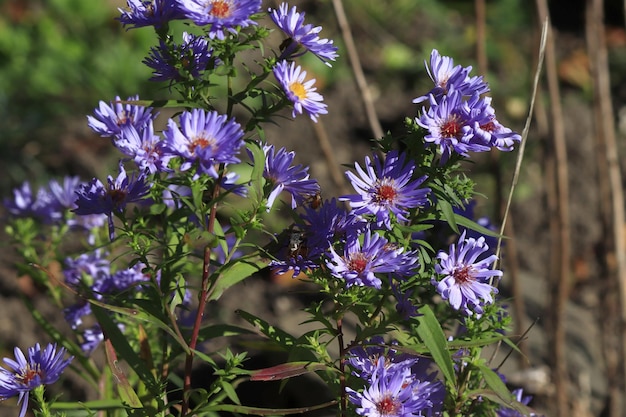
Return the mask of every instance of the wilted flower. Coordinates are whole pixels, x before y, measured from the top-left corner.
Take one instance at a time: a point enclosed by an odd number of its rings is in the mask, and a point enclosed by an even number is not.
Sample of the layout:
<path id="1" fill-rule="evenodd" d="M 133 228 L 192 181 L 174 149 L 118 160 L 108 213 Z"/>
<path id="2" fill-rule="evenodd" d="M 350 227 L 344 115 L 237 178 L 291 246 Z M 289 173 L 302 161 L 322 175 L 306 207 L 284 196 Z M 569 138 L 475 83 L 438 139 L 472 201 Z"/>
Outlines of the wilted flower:
<path id="1" fill-rule="evenodd" d="M 56 344 L 48 344 L 43 351 L 38 343 L 35 346 L 28 349 L 28 359 L 17 346 L 14 350 L 15 360 L 7 358 L 2 359 L 9 368 L 0 368 L 0 401 L 13 396 L 18 395 L 18 404 L 21 402 L 20 417 L 25 416 L 27 409 L 30 391 L 42 385 L 48 385 L 57 381 L 65 369 L 74 357 L 64 358 L 66 351 L 63 347 L 57 350 Z"/>
<path id="2" fill-rule="evenodd" d="M 263 150 L 265 154 L 265 165 L 263 176 L 271 188 L 267 203 L 267 210 L 269 211 L 273 205 L 275 200 L 282 191 L 286 191 L 291 194 L 292 200 L 291 208 L 295 208 L 306 200 L 307 197 L 313 196 L 319 193 L 319 186 L 317 181 L 309 179 L 308 168 L 301 165 L 292 165 L 295 155 L 295 151 L 287 152 L 285 148 L 281 148 L 276 152 L 273 145 L 264 145 Z"/>
<path id="3" fill-rule="evenodd" d="M 336 52 L 338 48 L 334 46 L 332 40 L 324 39 L 320 39 L 318 34 L 322 29 L 320 26 L 314 27 L 310 24 L 304 24 L 305 13 L 301 13 L 297 11 L 295 6 L 290 9 L 287 3 L 282 3 L 278 9 L 269 9 L 271 19 L 289 38 L 284 44 L 281 55 L 279 59 L 290 59 L 303 55 L 307 50 L 312 52 L 328 66 L 332 65 L 327 61 L 334 61 L 338 56 Z"/>
<path id="4" fill-rule="evenodd" d="M 204 38 L 183 32 L 182 36 L 183 40 L 182 44 L 173 44 L 169 45 L 162 40 L 158 47 L 152 47 L 149 56 L 143 60 L 143 63 L 154 70 L 150 81 L 183 81 L 196 79 L 200 77 L 203 71 L 207 69 L 214 59 L 213 65 L 218 65 L 222 62 L 212 57 L 213 50 L 209 48 L 208 41 Z"/>
<path id="5" fill-rule="evenodd" d="M 153 26 L 158 29 L 166 25 L 169 21 L 182 18 L 182 15 L 178 9 L 178 5 L 176 0 L 127 0 L 127 6 L 125 9 L 119 8 L 121 15 L 118 19 L 124 26 L 132 24 L 131 28 L 136 28 L 148 26 Z"/>

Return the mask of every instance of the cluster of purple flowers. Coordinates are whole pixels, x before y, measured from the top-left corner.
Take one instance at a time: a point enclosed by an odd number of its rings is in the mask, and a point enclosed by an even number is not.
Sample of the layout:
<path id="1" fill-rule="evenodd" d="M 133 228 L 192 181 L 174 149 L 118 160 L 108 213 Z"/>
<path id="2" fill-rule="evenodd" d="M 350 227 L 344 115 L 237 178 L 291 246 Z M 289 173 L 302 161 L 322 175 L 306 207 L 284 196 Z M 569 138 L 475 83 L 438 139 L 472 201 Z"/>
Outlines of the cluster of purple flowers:
<path id="1" fill-rule="evenodd" d="M 37 344 L 27 350 L 28 358 L 17 346 L 14 350 L 14 359 L 6 358 L 2 359 L 9 369 L 0 367 L 0 401 L 18 395 L 18 402 L 21 406 L 19 417 L 25 417 L 28 405 L 30 392 L 34 389 L 43 385 L 49 385 L 57 381 L 65 369 L 72 361 L 73 357 L 65 357 L 67 351 L 63 348 L 57 349 L 56 344 L 49 344 L 43 349 Z"/>
<path id="2" fill-rule="evenodd" d="M 495 111 L 491 105 L 491 98 L 480 96 L 490 90 L 481 77 L 470 77 L 471 67 L 454 66 L 451 57 L 441 56 L 437 50 L 433 50 L 431 56 L 429 74 L 436 86 L 427 95 L 416 98 L 413 103 L 419 103 L 428 100 L 431 108 L 423 108 L 421 114 L 415 120 L 418 125 L 428 130 L 424 139 L 428 143 L 437 145 L 442 156 L 442 163 L 448 160 L 453 153 L 467 157 L 469 152 L 485 152 L 494 147 L 503 151 L 511 151 L 515 142 L 521 141 L 521 136 L 499 123 L 495 116 Z"/>
<path id="3" fill-rule="evenodd" d="M 374 337 L 361 346 L 351 349 L 348 358 L 348 363 L 352 367 L 354 375 L 364 380 L 366 385 L 362 392 L 358 392 L 350 388 L 346 388 L 349 400 L 357 407 L 356 412 L 360 415 L 370 417 L 403 417 L 436 415 L 442 408 L 445 391 L 443 384 L 435 378 L 433 374 L 428 373 L 430 362 L 425 359 L 405 354 L 397 354 L 393 348 L 387 348 L 382 337 Z"/>
<path id="4" fill-rule="evenodd" d="M 104 301 L 110 301 L 111 297 L 126 291 L 137 291 L 141 289 L 141 284 L 146 282 L 148 278 L 142 269 L 146 266 L 138 262 L 134 267 L 116 271 L 111 271 L 111 265 L 104 252 L 97 250 L 90 253 L 83 254 L 75 258 L 66 259 L 63 272 L 66 283 L 84 297 Z M 77 331 L 82 327 L 85 317 L 91 314 L 91 306 L 84 298 L 64 310 L 65 319 L 73 330 Z M 83 330 L 81 348 L 87 354 L 91 353 L 103 339 L 102 331 L 99 325 L 95 324 Z"/>

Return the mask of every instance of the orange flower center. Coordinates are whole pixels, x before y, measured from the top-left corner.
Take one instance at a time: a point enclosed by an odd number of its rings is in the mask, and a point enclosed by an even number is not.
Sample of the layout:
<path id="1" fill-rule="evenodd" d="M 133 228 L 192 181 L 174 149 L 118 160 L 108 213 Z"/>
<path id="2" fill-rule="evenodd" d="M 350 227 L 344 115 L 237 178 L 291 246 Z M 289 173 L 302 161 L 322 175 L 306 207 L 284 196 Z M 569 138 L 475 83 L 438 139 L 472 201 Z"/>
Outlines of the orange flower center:
<path id="1" fill-rule="evenodd" d="M 231 5 L 229 1 L 220 0 L 212 1 L 212 7 L 209 13 L 214 17 L 222 19 L 228 17 L 232 14 Z"/>
<path id="2" fill-rule="evenodd" d="M 211 147 L 214 145 L 215 141 L 214 139 L 210 137 L 206 137 L 202 135 L 195 138 L 194 139 L 188 146 L 189 152 L 194 153 L 196 148 L 199 147 L 203 149 L 207 147 Z"/>
<path id="3" fill-rule="evenodd" d="M 383 183 L 377 186 L 375 190 L 374 200 L 379 203 L 390 203 L 394 201 L 397 196 L 397 191 L 393 184 Z"/>
<path id="4" fill-rule="evenodd" d="M 21 374 L 16 375 L 16 379 L 20 381 L 22 384 L 27 385 L 38 376 L 42 377 L 43 372 L 39 369 L 31 369 L 29 365 Z"/>

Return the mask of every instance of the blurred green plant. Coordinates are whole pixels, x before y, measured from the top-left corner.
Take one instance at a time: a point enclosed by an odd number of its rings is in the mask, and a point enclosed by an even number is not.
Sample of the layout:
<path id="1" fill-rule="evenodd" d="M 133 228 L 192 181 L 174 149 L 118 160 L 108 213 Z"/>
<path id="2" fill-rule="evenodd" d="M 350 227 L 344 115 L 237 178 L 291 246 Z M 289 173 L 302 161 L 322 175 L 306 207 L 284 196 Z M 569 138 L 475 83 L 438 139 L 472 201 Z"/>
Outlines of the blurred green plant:
<path id="1" fill-rule="evenodd" d="M 119 14 L 111 2 L 72 0 L 10 0 L 0 4 L 0 112 L 3 116 L 3 128 L 0 132 L 0 162 L 5 168 L 5 174 L 0 181 L 0 188 L 4 190 L 26 178 L 37 180 L 48 174 L 42 160 L 48 150 L 57 149 L 58 139 L 54 139 L 63 131 L 66 136 L 70 119 L 81 117 L 101 99 L 147 92 L 150 69 L 138 63 L 147 53 L 153 40 L 150 31 L 124 31 L 114 18 Z"/>

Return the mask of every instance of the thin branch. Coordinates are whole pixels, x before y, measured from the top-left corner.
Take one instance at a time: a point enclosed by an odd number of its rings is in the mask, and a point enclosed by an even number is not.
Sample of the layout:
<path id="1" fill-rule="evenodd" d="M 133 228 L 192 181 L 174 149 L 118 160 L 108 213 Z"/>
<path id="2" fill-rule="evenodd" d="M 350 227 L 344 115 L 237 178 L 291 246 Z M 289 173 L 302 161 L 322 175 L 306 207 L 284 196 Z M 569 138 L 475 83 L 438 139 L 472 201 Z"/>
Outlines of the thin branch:
<path id="1" fill-rule="evenodd" d="M 376 113 L 372 96 L 361 65 L 359 57 L 343 5 L 342 0 L 333 0 L 332 2 L 337 20 L 347 51 L 354 77 L 362 99 L 368 121 L 373 134 L 376 139 L 381 139 L 384 135 L 381 125 Z"/>

